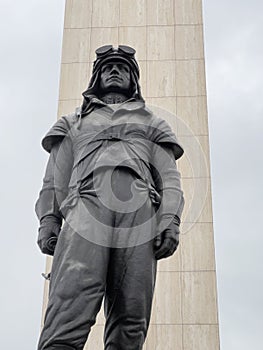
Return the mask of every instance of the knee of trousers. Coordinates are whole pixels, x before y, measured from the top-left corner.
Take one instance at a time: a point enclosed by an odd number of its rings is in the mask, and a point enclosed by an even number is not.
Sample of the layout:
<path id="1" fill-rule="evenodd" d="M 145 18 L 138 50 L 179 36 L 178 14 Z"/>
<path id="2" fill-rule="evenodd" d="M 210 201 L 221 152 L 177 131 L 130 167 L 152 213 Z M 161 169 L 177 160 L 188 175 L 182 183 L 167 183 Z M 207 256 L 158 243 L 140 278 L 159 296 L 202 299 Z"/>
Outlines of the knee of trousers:
<path id="1" fill-rule="evenodd" d="M 78 349 L 74 347 L 67 345 L 62 344 L 58 344 L 56 345 L 52 345 L 52 346 L 47 348 L 46 350 L 81 350 L 83 349 Z"/>

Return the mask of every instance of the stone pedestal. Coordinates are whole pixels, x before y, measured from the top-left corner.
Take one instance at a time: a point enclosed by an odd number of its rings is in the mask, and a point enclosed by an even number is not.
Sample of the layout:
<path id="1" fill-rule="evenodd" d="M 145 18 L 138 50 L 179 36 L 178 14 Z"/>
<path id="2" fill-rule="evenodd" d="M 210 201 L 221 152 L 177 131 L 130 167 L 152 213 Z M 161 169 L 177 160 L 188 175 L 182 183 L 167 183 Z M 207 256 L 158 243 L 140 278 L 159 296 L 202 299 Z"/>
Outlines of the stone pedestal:
<path id="1" fill-rule="evenodd" d="M 182 177 L 182 184 L 186 199 L 186 205 L 184 213 L 180 248 L 173 257 L 160 262 L 150 328 L 144 350 L 219 350 L 217 299 L 210 181 L 209 147 L 203 39 L 202 0 L 67 0 L 66 3 L 58 116 L 69 113 L 82 103 L 81 93 L 86 88 L 91 71 L 92 62 L 95 58 L 94 49 L 105 44 L 125 44 L 136 48 L 141 72 L 142 93 L 148 104 L 160 107 L 166 111 L 160 111 L 174 129 L 185 149 L 185 156 L 178 162 Z M 92 330 L 86 350 L 103 350 L 103 316 L 101 312 Z"/>

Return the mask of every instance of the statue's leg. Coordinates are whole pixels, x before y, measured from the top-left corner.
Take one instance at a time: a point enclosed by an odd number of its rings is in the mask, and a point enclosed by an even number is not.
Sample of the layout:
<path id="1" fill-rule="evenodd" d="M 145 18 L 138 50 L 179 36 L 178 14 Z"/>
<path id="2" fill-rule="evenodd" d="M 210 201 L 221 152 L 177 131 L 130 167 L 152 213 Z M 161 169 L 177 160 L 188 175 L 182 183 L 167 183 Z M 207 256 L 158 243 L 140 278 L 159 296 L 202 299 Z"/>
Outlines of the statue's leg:
<path id="1" fill-rule="evenodd" d="M 141 350 L 143 346 L 147 333 L 150 318 L 156 272 L 156 260 L 153 253 L 153 242 L 151 241 L 142 245 L 133 248 L 113 249 L 111 253 L 108 275 L 107 286 L 105 300 L 105 314 L 106 318 L 105 335 L 105 350 Z"/>
<path id="2" fill-rule="evenodd" d="M 77 350 L 75 349 L 77 348 L 73 347 L 67 345 L 59 344 L 57 345 L 55 345 L 48 348 L 48 350 Z"/>
<path id="3" fill-rule="evenodd" d="M 114 221 L 113 240 L 119 248 L 112 248 L 110 253 L 105 300 L 105 314 L 106 318 L 105 333 L 105 350 L 141 350 L 146 337 L 151 314 L 151 310 L 156 274 L 156 260 L 154 254 L 153 240 L 156 229 L 155 210 L 149 197 L 148 190 L 144 188 L 144 183 L 137 178 L 136 174 L 124 168 L 117 168 L 113 174 L 112 179 L 112 189 L 116 196 L 123 201 L 123 207 L 128 211 L 115 213 Z M 128 190 L 133 185 L 132 195 L 133 200 L 128 204 L 130 195 Z M 134 203 L 143 203 L 137 208 L 133 208 Z"/>
<path id="4" fill-rule="evenodd" d="M 57 350 L 61 349 L 74 350 L 82 350 L 87 339 L 91 327 L 95 322 L 96 316 L 100 308 L 104 294 L 106 277 L 109 254 L 109 248 L 95 245 L 74 232 L 66 223 L 58 239 L 51 274 L 49 301 L 45 317 L 44 326 L 40 337 L 38 350 Z"/>

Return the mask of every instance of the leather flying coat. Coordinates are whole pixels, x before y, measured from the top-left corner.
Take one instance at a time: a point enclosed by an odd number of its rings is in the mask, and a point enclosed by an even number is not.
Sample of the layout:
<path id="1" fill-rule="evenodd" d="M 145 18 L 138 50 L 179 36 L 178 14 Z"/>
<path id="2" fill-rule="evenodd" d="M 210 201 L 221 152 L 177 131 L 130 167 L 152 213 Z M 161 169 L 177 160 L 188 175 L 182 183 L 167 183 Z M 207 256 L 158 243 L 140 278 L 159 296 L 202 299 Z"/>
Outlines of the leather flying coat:
<path id="1" fill-rule="evenodd" d="M 183 150 L 179 144 L 175 135 L 166 121 L 156 116 L 145 106 L 144 102 L 131 99 L 119 105 L 117 109 L 113 106 L 107 105 L 95 97 L 91 97 L 88 112 L 84 116 L 79 107 L 75 113 L 60 118 L 41 141 L 45 150 L 51 153 L 44 180 L 43 187 L 36 205 L 36 212 L 40 220 L 51 215 L 60 220 L 64 217 L 69 209 L 75 206 L 79 197 L 85 197 L 85 179 L 92 173 L 101 170 L 106 167 L 124 166 L 135 172 L 149 190 L 157 191 L 163 198 L 159 211 L 159 218 L 163 225 L 176 215 L 180 218 L 184 204 L 183 194 L 180 185 L 180 175 L 176 168 L 176 160 L 182 156 Z"/>

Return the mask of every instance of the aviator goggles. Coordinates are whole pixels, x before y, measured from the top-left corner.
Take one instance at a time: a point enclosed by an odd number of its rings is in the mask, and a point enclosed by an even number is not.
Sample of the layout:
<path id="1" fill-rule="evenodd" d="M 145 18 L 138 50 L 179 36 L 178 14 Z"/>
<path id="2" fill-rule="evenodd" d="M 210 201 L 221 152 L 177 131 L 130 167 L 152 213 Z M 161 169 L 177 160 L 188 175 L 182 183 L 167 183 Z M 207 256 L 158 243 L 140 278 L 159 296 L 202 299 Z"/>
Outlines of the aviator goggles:
<path id="1" fill-rule="evenodd" d="M 120 45 L 116 48 L 113 47 L 113 45 L 105 45 L 101 47 L 100 47 L 95 51 L 96 55 L 96 60 L 94 61 L 93 70 L 93 74 L 94 74 L 99 71 L 102 65 L 108 62 L 115 60 L 122 61 L 128 64 L 137 77 L 138 80 L 139 76 L 139 67 L 137 62 L 134 56 L 135 56 L 136 50 L 131 47 L 124 45 Z"/>
<path id="2" fill-rule="evenodd" d="M 124 45 L 119 45 L 118 48 L 115 48 L 111 45 L 105 45 L 101 47 L 97 49 L 96 49 L 95 53 L 96 51 L 97 58 L 102 58 L 102 57 L 111 53 L 123 54 L 132 57 L 135 55 L 136 51 L 136 50 L 131 47 Z"/>

